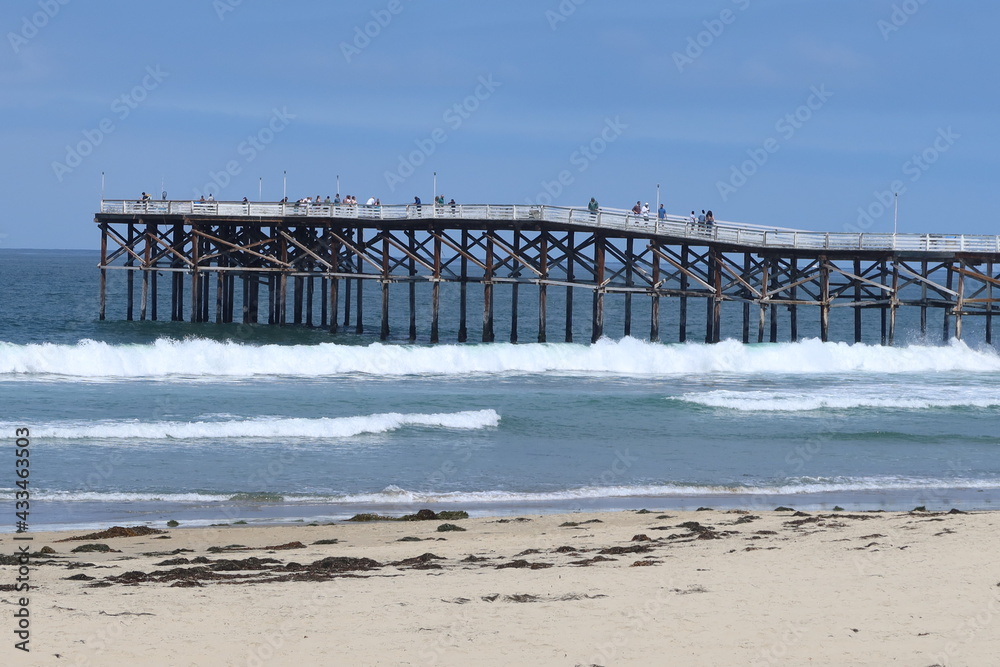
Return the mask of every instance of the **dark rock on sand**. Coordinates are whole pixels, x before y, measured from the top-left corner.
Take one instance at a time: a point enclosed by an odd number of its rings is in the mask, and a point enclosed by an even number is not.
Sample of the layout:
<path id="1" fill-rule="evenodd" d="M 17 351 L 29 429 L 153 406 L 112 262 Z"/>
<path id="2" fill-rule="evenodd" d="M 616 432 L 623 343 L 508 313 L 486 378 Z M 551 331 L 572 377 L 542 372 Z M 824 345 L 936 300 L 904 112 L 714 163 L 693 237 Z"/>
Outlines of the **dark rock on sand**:
<path id="1" fill-rule="evenodd" d="M 505 569 L 510 568 L 523 569 L 525 568 L 534 570 L 535 569 L 543 569 L 553 567 L 554 564 L 538 562 L 532 563 L 522 559 L 518 559 L 507 563 L 501 564 L 496 566 L 496 569 Z"/>
<path id="2" fill-rule="evenodd" d="M 111 547 L 105 544 L 85 544 L 72 549 L 72 553 L 83 553 L 96 552 L 105 553 L 109 552 L 120 553 L 120 551 L 112 549 Z"/>
<path id="3" fill-rule="evenodd" d="M 454 524 L 445 523 L 438 526 L 436 530 L 439 532 L 446 532 L 457 531 L 464 532 L 467 530 L 461 527 Z"/>
<path id="4" fill-rule="evenodd" d="M 122 537 L 133 537 L 163 534 L 165 531 L 145 526 L 123 527 L 119 526 L 115 526 L 104 531 L 81 536 L 71 537 L 60 540 L 57 542 L 76 541 L 106 539 Z"/>
<path id="5" fill-rule="evenodd" d="M 640 544 L 632 546 L 626 547 L 619 546 L 606 548 L 599 551 L 599 554 L 610 555 L 620 555 L 634 553 L 645 553 L 652 550 L 651 546 Z"/>

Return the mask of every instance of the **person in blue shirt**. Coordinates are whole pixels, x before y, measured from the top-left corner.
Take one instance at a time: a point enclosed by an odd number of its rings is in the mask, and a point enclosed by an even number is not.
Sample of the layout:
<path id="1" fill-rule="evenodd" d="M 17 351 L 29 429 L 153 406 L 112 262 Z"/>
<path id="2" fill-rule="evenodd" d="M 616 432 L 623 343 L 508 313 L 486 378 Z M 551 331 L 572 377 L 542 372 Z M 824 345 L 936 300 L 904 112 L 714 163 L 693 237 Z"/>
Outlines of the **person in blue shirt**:
<path id="1" fill-rule="evenodd" d="M 660 204 L 657 215 L 659 220 L 665 220 L 666 212 L 665 213 L 665 208 L 663 204 Z"/>

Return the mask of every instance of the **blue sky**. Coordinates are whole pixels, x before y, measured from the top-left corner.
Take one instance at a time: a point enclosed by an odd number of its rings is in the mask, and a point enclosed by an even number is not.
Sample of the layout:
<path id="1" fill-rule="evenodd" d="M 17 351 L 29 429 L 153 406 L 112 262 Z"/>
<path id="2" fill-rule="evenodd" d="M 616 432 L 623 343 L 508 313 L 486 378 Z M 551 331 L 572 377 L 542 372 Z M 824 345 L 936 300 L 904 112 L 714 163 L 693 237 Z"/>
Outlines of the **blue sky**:
<path id="1" fill-rule="evenodd" d="M 217 199 L 257 198 L 261 178 L 264 200 L 279 200 L 286 170 L 288 198 L 334 194 L 339 174 L 342 193 L 394 203 L 431 198 L 435 170 L 439 192 L 460 202 L 585 204 L 594 195 L 603 206 L 629 208 L 637 199 L 655 204 L 657 182 L 669 213 L 712 208 L 718 219 L 827 231 L 892 232 L 891 190 L 900 191 L 899 232 L 996 233 L 1000 210 L 993 188 L 1000 159 L 995 32 L 1000 6 L 991 2 L 924 0 L 695 0 L 678 2 L 574 0 L 480 2 L 391 0 L 345 2 L 237 0 L 144 1 L 6 0 L 0 9 L 0 104 L 4 213 L 0 223 L 0 248 L 96 248 L 100 238 L 92 221 L 105 172 L 107 198 L 136 198 L 142 190 L 183 200 L 211 190 Z"/>

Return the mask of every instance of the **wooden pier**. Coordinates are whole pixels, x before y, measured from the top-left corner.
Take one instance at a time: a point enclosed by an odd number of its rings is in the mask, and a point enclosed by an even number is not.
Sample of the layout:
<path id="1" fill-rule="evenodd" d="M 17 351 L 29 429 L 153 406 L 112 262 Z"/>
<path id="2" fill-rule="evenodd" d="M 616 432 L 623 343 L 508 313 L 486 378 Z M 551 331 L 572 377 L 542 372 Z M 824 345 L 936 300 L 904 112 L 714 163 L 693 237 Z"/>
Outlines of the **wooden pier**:
<path id="1" fill-rule="evenodd" d="M 745 342 L 779 341 L 779 308 L 787 313 L 788 340 L 814 336 L 829 341 L 831 309 L 853 308 L 855 342 L 862 341 L 862 311 L 874 308 L 879 313 L 882 344 L 894 344 L 900 307 L 919 308 L 921 334 L 940 318 L 942 338 L 962 338 L 965 317 L 985 317 L 985 341 L 992 344 L 992 318 L 1000 313 L 1000 242 L 999 236 L 825 233 L 721 223 L 708 226 L 677 216 L 647 218 L 618 210 L 519 205 L 332 206 L 320 204 L 104 200 L 95 219 L 101 231 L 100 319 L 107 318 L 108 271 L 126 270 L 125 320 L 165 319 L 158 278 L 169 279 L 169 320 L 195 322 L 292 324 L 365 334 L 363 299 L 373 285 L 381 302 L 378 336 L 385 341 L 399 308 L 408 313 L 408 341 L 440 342 L 442 285 L 459 285 L 457 342 L 469 340 L 468 290 L 472 284 L 482 291 L 481 341 L 494 342 L 496 287 L 510 285 L 510 341 L 519 342 L 518 302 L 520 289 L 537 290 L 537 320 L 532 339 L 549 341 L 548 291 L 564 288 L 562 340 L 572 341 L 575 298 L 585 294 L 591 314 L 590 341 L 619 334 L 661 340 L 661 308 L 666 302 L 677 308 L 677 341 L 688 341 L 689 326 L 702 310 L 706 343 L 734 337 Z M 620 295 L 622 331 L 604 331 L 607 296 Z M 741 330 L 723 331 L 722 307 L 728 302 L 742 305 Z M 416 286 L 430 284 L 429 321 L 419 327 Z M 390 285 L 409 285 L 407 297 L 399 306 L 390 301 Z M 799 308 L 811 310 L 807 323 Z M 648 303 L 642 315 L 636 301 Z"/>

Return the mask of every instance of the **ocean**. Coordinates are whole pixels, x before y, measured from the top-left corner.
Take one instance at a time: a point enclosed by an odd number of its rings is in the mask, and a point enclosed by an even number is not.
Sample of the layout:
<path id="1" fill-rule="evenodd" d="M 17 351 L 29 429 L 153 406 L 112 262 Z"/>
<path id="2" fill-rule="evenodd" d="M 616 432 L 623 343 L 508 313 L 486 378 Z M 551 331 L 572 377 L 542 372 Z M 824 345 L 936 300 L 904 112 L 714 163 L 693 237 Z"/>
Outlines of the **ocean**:
<path id="1" fill-rule="evenodd" d="M 395 314 L 390 341 L 377 342 L 379 302 L 373 289 L 366 294 L 365 333 L 338 333 L 293 326 L 124 321 L 123 272 L 110 272 L 108 321 L 99 321 L 97 252 L 1 250 L 0 258 L 0 435 L 6 443 L 0 467 L 0 494 L 7 517 L 0 530 L 14 531 L 15 430 L 30 429 L 31 530 L 179 522 L 183 525 L 339 520 L 360 512 L 405 513 L 421 508 L 466 510 L 472 515 L 627 509 L 757 508 L 833 509 L 992 508 L 1000 504 L 1000 356 L 971 322 L 964 342 L 942 340 L 940 312 L 933 315 L 932 336 L 920 337 L 916 309 L 901 309 L 896 347 L 881 347 L 877 312 L 865 313 L 865 343 L 820 342 L 816 339 L 745 345 L 730 338 L 719 344 L 648 342 L 648 323 L 636 316 L 631 337 L 622 336 L 621 302 L 608 298 L 605 339 L 589 344 L 589 297 L 579 292 L 572 342 L 535 343 L 533 289 L 520 288 L 520 343 L 456 343 L 457 325 L 445 290 L 440 345 L 427 345 L 429 316 L 420 315 L 417 343 L 405 341 L 409 313 Z M 562 340 L 561 289 L 551 289 L 549 341 Z M 496 341 L 509 339 L 509 300 L 498 287 Z M 676 303 L 662 301 L 661 337 L 676 340 Z M 818 312 L 799 310 L 799 335 L 818 335 Z M 854 336 L 845 312 L 835 314 L 830 335 L 842 341 Z M 740 335 L 739 311 L 726 305 L 722 337 Z M 476 287 L 470 287 L 470 342 L 478 338 Z M 688 341 L 705 339 L 694 315 Z M 636 297 L 632 308 L 648 317 L 648 300 Z"/>

